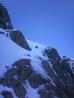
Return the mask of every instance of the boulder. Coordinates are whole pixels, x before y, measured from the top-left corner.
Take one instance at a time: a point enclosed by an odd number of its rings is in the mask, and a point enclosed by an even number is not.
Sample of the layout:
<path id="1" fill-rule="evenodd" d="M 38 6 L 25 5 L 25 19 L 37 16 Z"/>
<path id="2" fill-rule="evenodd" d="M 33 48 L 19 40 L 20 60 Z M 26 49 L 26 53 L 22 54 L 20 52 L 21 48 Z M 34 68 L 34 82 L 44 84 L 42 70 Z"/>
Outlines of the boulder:
<path id="1" fill-rule="evenodd" d="M 58 53 L 56 49 L 52 48 L 51 49 L 49 48 L 45 48 L 44 52 L 47 56 L 52 62 L 56 62 L 61 60 L 61 58 Z"/>
<path id="2" fill-rule="evenodd" d="M 21 32 L 17 30 L 18 31 L 11 31 L 10 34 L 11 40 L 13 41 L 20 46 L 25 49 L 31 51 L 31 49 L 29 45 L 28 44 L 28 43 L 22 33 L 23 32 Z"/>

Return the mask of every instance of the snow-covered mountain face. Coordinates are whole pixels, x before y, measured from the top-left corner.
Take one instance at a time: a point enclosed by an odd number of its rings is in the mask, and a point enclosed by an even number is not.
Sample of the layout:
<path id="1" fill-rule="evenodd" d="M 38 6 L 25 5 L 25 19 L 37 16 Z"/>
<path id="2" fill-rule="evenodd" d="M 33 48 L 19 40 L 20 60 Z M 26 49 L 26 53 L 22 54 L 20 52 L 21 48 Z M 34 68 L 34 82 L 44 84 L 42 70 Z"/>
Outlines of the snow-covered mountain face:
<path id="1" fill-rule="evenodd" d="M 56 49 L 49 47 L 27 40 L 19 30 L 13 28 L 12 24 L 11 23 L 10 18 L 6 9 L 1 3 L 0 5 L 0 98 L 74 98 L 74 61 L 64 56 L 63 58 L 59 56 L 59 55 Z M 7 25 L 8 24 L 10 25 Z"/>

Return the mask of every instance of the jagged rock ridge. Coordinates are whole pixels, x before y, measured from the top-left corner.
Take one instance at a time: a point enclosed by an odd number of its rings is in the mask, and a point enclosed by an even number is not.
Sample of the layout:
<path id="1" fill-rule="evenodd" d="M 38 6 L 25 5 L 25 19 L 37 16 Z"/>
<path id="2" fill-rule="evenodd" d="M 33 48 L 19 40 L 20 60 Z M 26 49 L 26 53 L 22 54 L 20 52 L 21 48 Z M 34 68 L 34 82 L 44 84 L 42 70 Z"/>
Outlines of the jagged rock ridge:
<path id="1" fill-rule="evenodd" d="M 4 6 L 0 3 L 0 27 L 4 29 L 13 29 L 13 26 L 12 26 L 10 18 L 8 12 Z"/>
<path id="2" fill-rule="evenodd" d="M 36 43 L 26 40 L 22 33 L 18 30 L 15 30 L 12 25 L 11 22 L 8 12 L 5 7 L 1 4 L 0 5 L 0 44 L 0 98 L 74 98 L 74 61 L 73 61 L 70 59 L 65 57 L 63 58 L 59 55 L 56 49 L 52 48 Z M 5 24 L 9 24 L 9 26 L 7 25 Z"/>

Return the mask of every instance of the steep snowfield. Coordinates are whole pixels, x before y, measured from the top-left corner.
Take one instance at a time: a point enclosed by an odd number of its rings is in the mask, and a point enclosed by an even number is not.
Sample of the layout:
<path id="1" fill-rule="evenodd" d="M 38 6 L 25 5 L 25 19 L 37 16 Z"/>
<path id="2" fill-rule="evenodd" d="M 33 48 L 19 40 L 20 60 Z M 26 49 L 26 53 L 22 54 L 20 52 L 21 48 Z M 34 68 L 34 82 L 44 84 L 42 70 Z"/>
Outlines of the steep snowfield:
<path id="1" fill-rule="evenodd" d="M 17 61 L 21 59 L 30 59 L 31 61 L 31 65 L 33 69 L 36 73 L 41 75 L 43 78 L 48 79 L 49 79 L 49 78 L 46 72 L 42 67 L 41 63 L 39 59 L 39 57 L 42 58 L 44 58 L 42 54 L 42 52 L 45 48 L 46 46 L 35 43 L 28 40 L 28 44 L 29 44 L 32 50 L 31 51 L 31 52 L 28 51 L 22 48 L 13 42 L 12 40 L 1 34 L 0 37 L 0 78 L 4 76 L 4 75 L 7 71 L 8 70 L 12 68 L 12 64 Z M 27 93 L 27 94 L 25 98 L 40 98 L 39 97 L 38 93 L 37 95 L 37 90 L 33 89 L 27 81 L 26 87 Z M 13 96 L 16 94 L 14 94 L 12 89 L 7 87 L 2 87 L 4 86 L 0 85 L 0 92 L 4 90 L 11 91 L 13 95 Z M 13 97 L 16 98 L 17 98 L 17 97 Z M 36 47 L 37 45 L 37 49 Z M 34 97 L 33 96 L 34 94 Z"/>
<path id="2" fill-rule="evenodd" d="M 47 47 L 47 46 L 37 43 L 36 43 L 32 41 L 27 40 L 28 43 L 32 50 L 31 52 L 36 55 L 42 57 L 43 57 L 42 51 Z M 51 49 L 51 48 L 50 47 L 50 49 Z"/>
<path id="3" fill-rule="evenodd" d="M 45 47 L 46 46 L 42 45 L 29 41 L 28 39 L 28 42 L 31 48 L 32 48 L 31 52 L 28 51 L 20 47 L 11 40 L 3 35 L 0 35 L 0 65 L 1 67 L 0 72 L 0 76 L 2 76 L 4 72 L 5 73 L 7 71 L 7 67 L 10 68 L 11 68 L 13 63 L 18 60 L 21 59 L 30 58 L 31 60 L 32 66 L 34 69 L 36 71 L 42 74 L 43 74 L 44 77 L 45 72 L 43 68 L 41 67 L 40 60 L 39 61 L 38 57 L 44 58 L 42 54 L 42 50 L 46 49 L 45 48 Z M 37 45 L 38 47 L 38 49 L 34 47 Z M 29 55 L 31 56 L 28 56 Z"/>
<path id="4" fill-rule="evenodd" d="M 11 68 L 11 65 L 16 61 L 19 59 L 24 58 L 24 55 L 28 54 L 27 53 L 27 51 L 22 49 L 21 47 L 20 47 L 9 39 L 2 35 L 0 35 L 0 68 L 1 66 L 0 71 L 0 75 L 1 77 L 3 73 L 4 73 L 7 66 L 10 68 Z"/>

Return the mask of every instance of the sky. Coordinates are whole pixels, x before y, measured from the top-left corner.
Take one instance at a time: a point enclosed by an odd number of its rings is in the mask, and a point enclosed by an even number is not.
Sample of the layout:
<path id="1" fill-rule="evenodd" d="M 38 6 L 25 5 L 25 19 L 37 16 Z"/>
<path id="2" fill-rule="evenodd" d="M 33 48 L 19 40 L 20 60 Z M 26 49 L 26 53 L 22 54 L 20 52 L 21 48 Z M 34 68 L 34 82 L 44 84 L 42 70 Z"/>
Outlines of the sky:
<path id="1" fill-rule="evenodd" d="M 27 39 L 40 43 L 56 48 L 61 56 L 65 56 L 64 55 L 71 58 L 74 58 L 74 0 L 0 0 L 0 2 L 4 4 L 8 10 L 9 13 L 12 21 L 12 23 L 14 26 L 16 28 L 23 32 L 23 33 Z"/>

